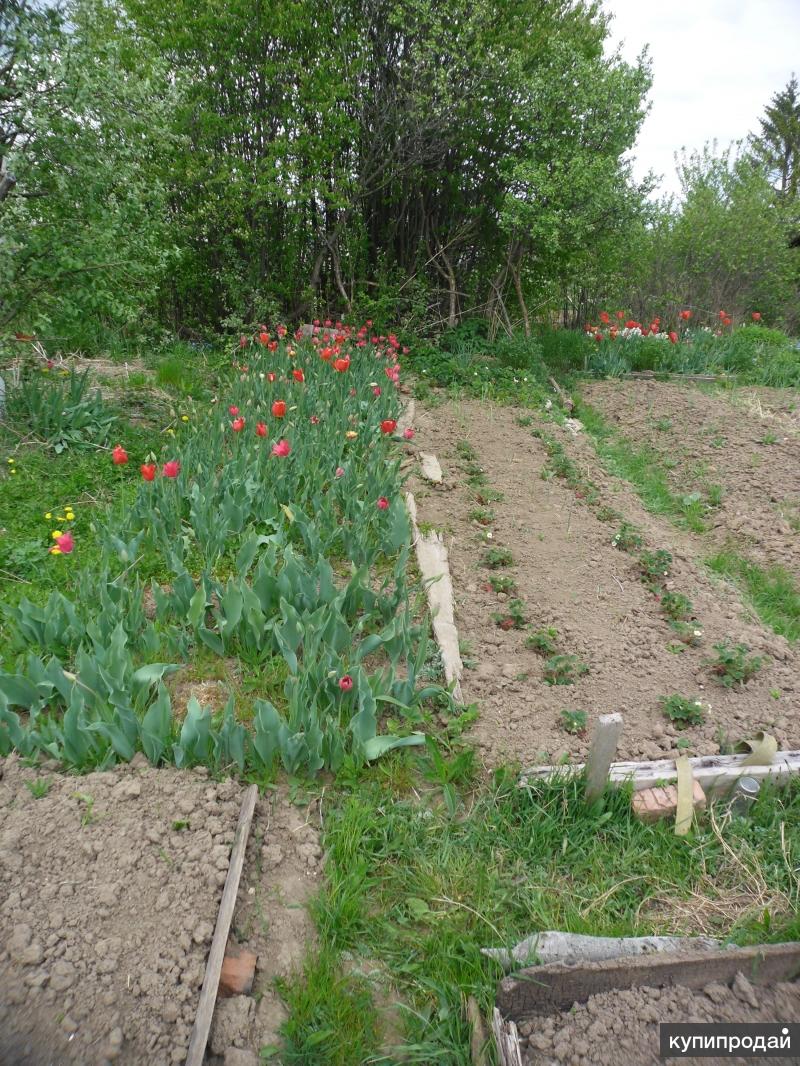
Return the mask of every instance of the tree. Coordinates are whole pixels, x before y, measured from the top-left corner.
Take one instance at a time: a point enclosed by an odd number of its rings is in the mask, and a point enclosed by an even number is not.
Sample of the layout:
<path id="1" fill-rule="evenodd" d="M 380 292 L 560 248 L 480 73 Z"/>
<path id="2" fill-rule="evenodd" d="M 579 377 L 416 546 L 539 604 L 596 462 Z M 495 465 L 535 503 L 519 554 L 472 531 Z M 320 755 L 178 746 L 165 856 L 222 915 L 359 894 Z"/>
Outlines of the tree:
<path id="1" fill-rule="evenodd" d="M 173 253 L 164 190 L 159 181 L 158 164 L 168 150 L 171 94 L 168 71 L 154 60 L 131 69 L 126 52 L 124 27 L 115 8 L 93 0 L 76 0 L 61 10 L 36 8 L 23 2 L 13 6 L 3 57 L 2 109 L 0 123 L 5 175 L 5 194 L 0 203 L 0 323 L 15 321 L 61 333 L 65 342 L 80 337 L 87 325 L 139 329 L 143 315 L 156 307 L 160 286 Z"/>
<path id="2" fill-rule="evenodd" d="M 785 88 L 775 94 L 765 110 L 765 116 L 759 120 L 760 132 L 750 139 L 755 159 L 764 166 L 768 175 L 782 197 L 795 205 L 800 195 L 800 96 L 797 77 L 793 75 Z"/>

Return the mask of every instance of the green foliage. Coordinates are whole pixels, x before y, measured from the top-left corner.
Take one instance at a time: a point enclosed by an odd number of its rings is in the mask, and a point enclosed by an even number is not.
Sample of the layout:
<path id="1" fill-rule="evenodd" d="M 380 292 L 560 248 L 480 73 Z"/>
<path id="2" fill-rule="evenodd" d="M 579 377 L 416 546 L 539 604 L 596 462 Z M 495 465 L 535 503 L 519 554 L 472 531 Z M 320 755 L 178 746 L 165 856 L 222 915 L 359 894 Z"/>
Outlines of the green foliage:
<path id="1" fill-rule="evenodd" d="M 731 550 L 722 550 L 710 559 L 708 564 L 712 571 L 736 581 L 762 621 L 777 633 L 794 642 L 800 639 L 800 590 L 793 575 L 780 566 L 762 567 Z"/>
<path id="2" fill-rule="evenodd" d="M 627 522 L 623 522 L 615 534 L 612 539 L 612 544 L 621 551 L 630 552 L 634 552 L 643 546 L 643 539 L 640 532 L 634 526 Z"/>
<path id="3" fill-rule="evenodd" d="M 565 732 L 572 735 L 582 736 L 586 733 L 588 722 L 588 716 L 587 712 L 580 710 L 562 710 L 560 714 L 560 723 Z"/>
<path id="4" fill-rule="evenodd" d="M 639 557 L 639 564 L 642 582 L 653 592 L 659 594 L 670 574 L 670 569 L 673 561 L 671 553 L 663 549 L 659 549 L 655 551 L 643 551 Z"/>
<path id="5" fill-rule="evenodd" d="M 507 630 L 512 628 L 517 629 L 523 629 L 527 624 L 527 606 L 523 600 L 517 598 L 513 598 L 506 603 L 501 611 L 492 613 L 492 617 L 496 624 L 501 628 Z"/>
<path id="6" fill-rule="evenodd" d="M 489 583 L 494 591 L 500 593 L 508 594 L 516 590 L 517 586 L 516 581 L 509 576 L 503 575 L 493 575 L 489 576 Z"/>
<path id="7" fill-rule="evenodd" d="M 89 389 L 89 370 L 80 373 L 70 370 L 67 379 L 27 367 L 18 384 L 12 384 L 7 393 L 8 414 L 17 430 L 38 438 L 49 446 L 57 454 L 68 448 L 96 448 L 106 443 L 117 419 L 116 412 L 105 403 L 98 388 L 93 393 Z"/>
<path id="8" fill-rule="evenodd" d="M 557 650 L 557 638 L 558 634 L 556 629 L 552 627 L 548 627 L 537 631 L 528 635 L 525 642 L 526 646 L 541 655 L 550 656 L 554 656 Z"/>
<path id="9" fill-rule="evenodd" d="M 663 713 L 671 722 L 681 729 L 691 725 L 702 725 L 705 720 L 705 714 L 702 702 L 698 699 L 688 699 L 677 694 L 673 694 L 668 697 L 661 697 L 660 702 Z"/>
<path id="10" fill-rule="evenodd" d="M 668 619 L 672 621 L 688 621 L 694 617 L 694 610 L 692 602 L 688 597 L 681 593 L 669 591 L 662 594 L 660 602 L 661 610 Z"/>
<path id="11" fill-rule="evenodd" d="M 589 671 L 589 667 L 573 654 L 556 654 L 547 659 L 543 668 L 543 678 L 549 685 L 572 685 L 582 676 L 586 675 Z"/>
<path id="12" fill-rule="evenodd" d="M 748 656 L 749 648 L 746 644 L 741 643 L 733 644 L 726 641 L 714 645 L 714 649 L 717 653 L 716 658 L 707 662 L 712 674 L 721 684 L 729 688 L 736 685 L 743 686 L 758 673 L 764 662 L 763 658 L 755 655 Z"/>
<path id="13" fill-rule="evenodd" d="M 491 547 L 484 552 L 482 559 L 482 565 L 490 569 L 496 569 L 507 566 L 513 565 L 513 555 L 509 549 L 498 547 Z"/>

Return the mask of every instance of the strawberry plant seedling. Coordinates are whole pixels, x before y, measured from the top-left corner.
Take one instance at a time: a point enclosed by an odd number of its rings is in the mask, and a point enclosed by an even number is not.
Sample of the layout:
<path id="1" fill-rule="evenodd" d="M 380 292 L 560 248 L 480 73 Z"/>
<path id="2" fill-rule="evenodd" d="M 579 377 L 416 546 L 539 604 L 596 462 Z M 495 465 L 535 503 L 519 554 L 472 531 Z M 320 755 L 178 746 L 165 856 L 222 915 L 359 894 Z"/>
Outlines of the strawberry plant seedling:
<path id="1" fill-rule="evenodd" d="M 489 583 L 494 591 L 498 593 L 510 593 L 516 590 L 517 587 L 515 579 L 505 575 L 491 575 L 489 578 Z"/>
<path id="2" fill-rule="evenodd" d="M 564 731 L 572 735 L 581 736 L 585 735 L 587 729 L 588 719 L 587 712 L 580 710 L 562 710 L 560 716 L 561 725 Z"/>
<path id="3" fill-rule="evenodd" d="M 705 720 L 704 710 L 701 701 L 697 699 L 688 699 L 677 694 L 666 697 L 661 697 L 660 702 L 664 714 L 677 728 L 685 728 L 691 725 L 701 725 Z"/>
<path id="4" fill-rule="evenodd" d="M 693 606 L 691 600 L 683 594 L 674 592 L 665 592 L 661 598 L 661 610 L 671 621 L 687 621 L 693 617 Z"/>
<path id="5" fill-rule="evenodd" d="M 559 654 L 550 657 L 544 665 L 543 674 L 544 681 L 551 685 L 573 685 L 577 679 L 589 672 L 589 667 L 574 654 Z"/>
<path id="6" fill-rule="evenodd" d="M 557 630 L 551 626 L 547 628 L 538 630 L 527 637 L 525 642 L 527 647 L 542 655 L 551 656 L 555 655 L 557 648 L 556 640 L 558 635 Z"/>
<path id="7" fill-rule="evenodd" d="M 490 525 L 495 519 L 495 514 L 490 508 L 482 507 L 472 509 L 469 513 L 469 518 L 472 520 L 477 522 L 482 525 Z"/>
<path id="8" fill-rule="evenodd" d="M 659 593 L 670 574 L 670 570 L 673 559 L 671 554 L 667 550 L 660 549 L 654 552 L 645 551 L 640 554 L 639 561 L 642 582 L 654 593 Z"/>
<path id="9" fill-rule="evenodd" d="M 707 663 L 712 673 L 724 687 L 732 687 L 737 684 L 743 686 L 757 674 L 763 664 L 763 658 L 754 655 L 748 657 L 749 647 L 742 643 L 733 645 L 726 641 L 713 646 L 718 656 Z"/>
<path id="10" fill-rule="evenodd" d="M 632 552 L 642 547 L 643 543 L 643 538 L 633 525 L 623 522 L 612 539 L 612 545 L 622 551 L 628 552 Z"/>
<path id="11" fill-rule="evenodd" d="M 496 612 L 492 614 L 492 618 L 501 629 L 508 630 L 513 628 L 518 629 L 522 629 L 527 625 L 526 608 L 524 601 L 517 599 L 511 599 L 502 612 Z"/>
<path id="12" fill-rule="evenodd" d="M 498 547 L 492 547 L 485 552 L 482 561 L 484 566 L 490 569 L 497 569 L 503 567 L 513 565 L 513 557 L 511 551 L 507 549 Z"/>

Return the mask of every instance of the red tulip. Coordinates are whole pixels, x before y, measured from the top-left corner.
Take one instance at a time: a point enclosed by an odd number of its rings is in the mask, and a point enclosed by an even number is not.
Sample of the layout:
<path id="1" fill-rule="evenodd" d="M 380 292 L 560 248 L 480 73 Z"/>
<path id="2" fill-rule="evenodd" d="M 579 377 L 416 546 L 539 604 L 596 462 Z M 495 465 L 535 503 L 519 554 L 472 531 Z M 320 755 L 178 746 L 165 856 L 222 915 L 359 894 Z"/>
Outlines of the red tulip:
<path id="1" fill-rule="evenodd" d="M 723 326 L 727 327 L 731 325 L 733 320 L 729 317 L 725 317 L 722 322 Z"/>
<path id="2" fill-rule="evenodd" d="M 235 416 L 239 414 L 239 409 L 236 405 L 231 405 L 228 410 L 229 410 L 230 415 Z"/>
<path id="3" fill-rule="evenodd" d="M 409 427 L 403 431 L 403 435 L 404 439 L 408 440 L 412 440 L 414 438 L 415 432 L 413 428 Z"/>
<path id="4" fill-rule="evenodd" d="M 761 321 L 762 316 L 760 312 L 752 312 L 751 316 L 752 322 L 757 322 Z"/>
<path id="5" fill-rule="evenodd" d="M 670 331 L 668 335 L 670 342 L 674 344 L 678 343 L 678 335 L 675 331 Z"/>
<path id="6" fill-rule="evenodd" d="M 241 417 L 233 420 L 231 424 L 233 431 L 238 433 L 244 428 L 245 424 L 245 419 Z"/>
<path id="7" fill-rule="evenodd" d="M 625 324 L 625 328 L 629 329 L 633 329 L 637 327 L 638 323 L 634 320 L 630 319 L 632 320 L 627 320 Z"/>
<path id="8" fill-rule="evenodd" d="M 296 381 L 301 383 L 305 381 L 303 370 L 298 368 L 292 369 L 292 375 Z"/>
<path id="9" fill-rule="evenodd" d="M 378 397 L 382 394 L 382 390 L 380 386 L 376 385 L 372 387 L 373 396 L 374 394 L 377 398 Z"/>
<path id="10" fill-rule="evenodd" d="M 727 316 L 727 313 L 723 310 L 719 311 L 718 316 L 720 320 L 724 320 Z"/>
<path id="11" fill-rule="evenodd" d="M 273 402 L 271 409 L 273 416 L 278 418 L 282 418 L 285 416 L 287 408 L 286 402 L 280 400 Z"/>
<path id="12" fill-rule="evenodd" d="M 140 471 L 144 480 L 150 482 L 154 481 L 156 474 L 156 468 L 155 464 L 142 464 L 140 467 Z"/>
<path id="13" fill-rule="evenodd" d="M 173 460 L 164 463 L 162 469 L 163 476 L 170 478 L 176 478 L 180 471 L 180 462 Z"/>
<path id="14" fill-rule="evenodd" d="M 350 365 L 350 361 L 349 357 L 345 357 L 341 358 L 337 358 L 333 364 L 335 370 L 340 373 L 347 371 Z"/>
<path id="15" fill-rule="evenodd" d="M 340 477 L 344 476 L 345 472 L 344 468 L 340 466 L 336 468 L 335 475 L 336 478 L 340 478 Z"/>
<path id="16" fill-rule="evenodd" d="M 319 424 L 320 420 L 318 416 L 314 415 L 312 415 L 309 420 L 312 425 L 316 425 Z"/>
<path id="17" fill-rule="evenodd" d="M 622 320 L 624 317 L 624 312 L 620 310 L 616 312 L 616 316 L 618 320 Z"/>
<path id="18" fill-rule="evenodd" d="M 608 313 L 604 311 L 600 312 L 600 319 L 601 323 L 606 324 L 610 323 L 610 317 Z"/>
<path id="19" fill-rule="evenodd" d="M 115 465 L 124 465 L 128 463 L 129 459 L 128 455 L 124 448 L 120 445 L 114 447 L 112 454 L 112 460 Z"/>
<path id="20" fill-rule="evenodd" d="M 385 496 L 381 496 L 377 501 L 376 506 L 381 510 L 385 510 L 389 508 L 389 500 Z"/>
<path id="21" fill-rule="evenodd" d="M 692 314 L 691 310 L 682 310 L 679 315 L 682 320 L 687 321 L 689 320 Z"/>
<path id="22" fill-rule="evenodd" d="M 272 454 L 279 457 L 285 457 L 289 455 L 291 451 L 291 447 L 288 441 L 284 439 L 277 442 L 272 448 Z"/>
<path id="23" fill-rule="evenodd" d="M 594 333 L 594 338 L 596 342 L 601 342 L 603 338 L 602 334 L 599 331 Z"/>
<path id="24" fill-rule="evenodd" d="M 345 692 L 348 692 L 352 690 L 354 684 L 353 679 L 350 675 L 343 675 L 339 680 L 338 684 L 340 689 Z"/>
<path id="25" fill-rule="evenodd" d="M 259 332 L 259 340 L 262 345 L 267 345 L 269 341 L 269 335 L 266 331 Z"/>
<path id="26" fill-rule="evenodd" d="M 392 434 L 395 430 L 397 426 L 396 420 L 392 419 L 386 419 L 381 422 L 380 425 L 381 432 L 386 435 Z"/>
<path id="27" fill-rule="evenodd" d="M 267 427 L 265 423 L 261 422 L 257 422 L 255 430 L 257 437 L 267 437 Z"/>
<path id="28" fill-rule="evenodd" d="M 70 554 L 74 549 L 74 540 L 71 532 L 68 531 L 57 538 L 54 545 L 59 549 L 62 554 Z"/>

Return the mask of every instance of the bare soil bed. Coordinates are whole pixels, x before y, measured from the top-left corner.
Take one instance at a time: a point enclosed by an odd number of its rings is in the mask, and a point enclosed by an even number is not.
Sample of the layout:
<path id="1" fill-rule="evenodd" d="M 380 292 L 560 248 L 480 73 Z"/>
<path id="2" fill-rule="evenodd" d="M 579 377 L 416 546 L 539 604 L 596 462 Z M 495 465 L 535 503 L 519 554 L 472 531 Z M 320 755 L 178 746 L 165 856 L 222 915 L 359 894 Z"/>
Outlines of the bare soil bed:
<path id="1" fill-rule="evenodd" d="M 56 767 L 28 769 L 14 756 L 0 762 L 0 1065 L 41 1066 L 46 1063 L 183 1063 L 196 1010 L 241 802 L 242 787 L 233 780 L 214 781 L 202 767 L 191 771 L 150 768 L 139 755 L 130 766 L 78 777 L 59 774 Z M 210 1041 L 211 1062 L 235 1066 L 256 1064 L 261 1046 L 279 1042 L 278 1029 L 285 1016 L 272 979 L 298 968 L 311 924 L 302 905 L 314 889 L 322 859 L 310 813 L 275 794 L 257 804 L 231 937 L 258 955 L 253 994 L 218 1001 Z M 46 793 L 35 799 L 36 781 L 50 783 Z"/>
<path id="2" fill-rule="evenodd" d="M 648 759 L 677 754 L 682 737 L 696 754 L 714 754 L 724 744 L 767 728 L 786 749 L 800 747 L 797 654 L 784 639 L 748 617 L 737 592 L 710 575 L 701 561 L 709 552 L 696 537 L 645 511 L 630 485 L 606 474 L 585 432 L 575 436 L 550 421 L 521 426 L 516 418 L 531 420 L 531 413 L 469 401 L 417 412 L 418 447 L 439 457 L 445 476 L 441 489 L 413 478 L 420 520 L 443 531 L 450 556 L 456 603 L 456 622 L 468 665 L 462 683 L 465 701 L 479 701 L 481 712 L 473 735 L 488 765 L 510 759 L 529 764 L 584 756 L 589 738 L 565 733 L 560 713 L 580 709 L 592 716 L 621 710 L 626 720 L 619 752 L 621 758 Z M 675 558 L 667 588 L 690 597 L 703 635 L 699 647 L 676 646 L 656 596 L 643 585 L 635 558 L 611 543 L 620 521 L 606 522 L 561 478 L 541 478 L 549 457 L 541 440 L 532 435 L 536 427 L 560 441 L 583 475 L 596 486 L 602 502 L 642 530 L 647 550 L 668 549 Z M 706 664 L 716 643 L 727 640 L 745 643 L 768 661 L 746 687 L 724 688 L 714 680 Z M 590 668 L 571 685 L 549 685 L 543 679 L 544 658 L 526 646 L 527 632 L 548 627 L 557 629 L 557 652 L 576 656 Z M 503 500 L 489 504 L 496 517 L 486 526 L 471 516 L 478 503 L 467 481 L 458 442 L 470 443 L 492 489 L 502 492 Z M 494 591 L 488 581 L 494 573 L 513 576 L 526 609 L 529 630 L 499 628 L 491 615 L 507 609 L 508 596 Z M 679 731 L 662 713 L 658 698 L 676 693 L 707 703 L 705 724 Z M 480 564 L 490 546 L 511 549 L 514 565 L 493 572 Z"/>
<path id="3" fill-rule="evenodd" d="M 528 1066 L 653 1066 L 665 1061 L 659 1058 L 659 1023 L 717 1023 L 742 1024 L 758 1022 L 794 1022 L 800 1015 L 800 983 L 780 983 L 770 987 L 755 987 L 740 973 L 731 987 L 721 984 L 710 984 L 698 992 L 682 987 L 663 988 L 637 988 L 594 995 L 585 1003 L 575 1004 L 571 1010 L 521 1024 L 520 1033 L 523 1039 L 523 1062 Z M 680 1058 L 693 1066 L 719 1066 L 723 1064 L 753 1062 L 752 1058 Z"/>
<path id="4" fill-rule="evenodd" d="M 593 382 L 582 385 L 582 394 L 617 431 L 634 443 L 648 445 L 668 463 L 668 480 L 675 494 L 704 493 L 710 484 L 723 488 L 722 502 L 710 517 L 711 537 L 718 546 L 732 540 L 761 565 L 777 563 L 800 575 L 800 396 L 795 391 L 758 388 L 707 391 L 682 383 L 635 380 L 623 382 Z"/>

